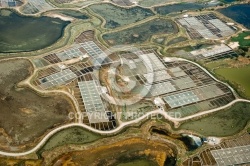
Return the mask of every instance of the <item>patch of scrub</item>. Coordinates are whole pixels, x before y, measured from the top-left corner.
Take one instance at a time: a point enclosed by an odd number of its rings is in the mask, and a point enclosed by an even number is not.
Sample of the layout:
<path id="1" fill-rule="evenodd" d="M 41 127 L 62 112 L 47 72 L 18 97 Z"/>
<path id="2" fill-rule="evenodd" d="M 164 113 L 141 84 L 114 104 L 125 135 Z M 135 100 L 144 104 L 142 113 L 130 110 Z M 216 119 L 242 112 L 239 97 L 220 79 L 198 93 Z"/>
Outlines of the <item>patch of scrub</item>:
<path id="1" fill-rule="evenodd" d="M 57 41 L 58 39 L 62 37 L 64 29 L 69 23 L 56 18 L 44 17 L 31 17 L 21 16 L 11 11 L 12 10 L 2 9 L 0 12 L 0 48 L 0 52 L 15 52 L 32 51 L 42 49 L 51 45 Z M 11 14 L 6 15 L 6 12 L 11 12 Z"/>
<path id="2" fill-rule="evenodd" d="M 111 138 L 112 143 L 105 143 L 100 146 L 96 146 L 93 148 L 86 148 L 86 150 L 70 152 L 61 156 L 55 160 L 54 164 L 61 163 L 70 163 L 74 165 L 109 165 L 128 164 L 132 164 L 130 161 L 138 163 L 138 166 L 140 166 L 140 163 L 148 163 L 152 165 L 152 166 L 157 165 L 164 165 L 165 160 L 171 157 L 171 158 L 176 156 L 174 147 L 170 144 L 149 140 L 138 138 L 131 138 L 124 140 L 116 142 L 116 138 Z M 146 162 L 141 160 L 148 160 Z"/>
<path id="3" fill-rule="evenodd" d="M 129 161 L 131 162 L 121 163 L 116 166 L 150 166 L 157 165 L 157 164 L 149 160 L 143 159 L 138 159 L 140 160 Z"/>
<path id="4" fill-rule="evenodd" d="M 105 28 L 114 28 L 133 23 L 140 21 L 146 18 L 154 15 L 154 14 L 150 9 L 146 9 L 139 7 L 135 7 L 127 9 L 125 8 L 118 7 L 114 5 L 110 4 L 97 4 L 95 5 L 91 5 L 89 8 L 95 12 L 97 14 L 103 17 L 106 21 Z"/>
<path id="5" fill-rule="evenodd" d="M 250 16 L 249 18 L 250 12 L 250 4 L 238 4 L 240 5 L 235 5 L 225 8 L 217 10 L 224 15 L 243 25 L 247 28 L 250 29 Z"/>
<path id="6" fill-rule="evenodd" d="M 152 36 L 153 35 L 165 34 L 176 33 L 178 32 L 178 29 L 176 25 L 173 21 L 164 19 L 155 19 L 148 22 L 135 27 L 131 28 L 125 30 L 107 34 L 103 35 L 103 39 L 109 43 L 110 45 L 125 44 L 142 43 L 150 39 Z"/>
<path id="7" fill-rule="evenodd" d="M 80 127 L 73 127 L 71 128 L 65 129 L 57 133 L 49 139 L 42 149 L 42 151 L 50 150 L 56 147 L 69 144 L 83 144 L 95 141 L 101 138 L 102 138 L 102 136 L 91 132 L 87 130 Z"/>
<path id="8" fill-rule="evenodd" d="M 170 3 L 174 1 L 172 0 L 140 0 L 138 4 L 143 7 L 150 7 L 158 5 L 162 5 L 166 3 Z M 181 0 L 177 0 L 174 2 L 181 2 Z"/>
<path id="9" fill-rule="evenodd" d="M 140 117 L 144 115 L 148 112 L 152 111 L 156 109 L 155 105 L 151 102 L 145 101 L 141 101 L 134 104 L 130 105 L 125 105 L 121 107 L 122 112 L 121 119 L 123 121 L 129 121 L 140 118 Z"/>
<path id="10" fill-rule="evenodd" d="M 234 37 L 230 40 L 234 42 L 239 42 L 239 45 L 244 47 L 245 46 L 250 46 L 250 31 L 246 31 L 241 33 L 236 37 Z"/>
<path id="11" fill-rule="evenodd" d="M 74 107 L 70 101 L 64 97 L 59 95 L 47 96 L 42 97 L 38 95 L 33 91 L 29 89 L 25 88 L 18 88 L 17 84 L 28 77 L 33 69 L 31 63 L 27 60 L 10 60 L 1 62 L 0 63 L 0 127 L 4 129 L 5 133 L 9 136 L 10 139 L 7 146 L 0 143 L 0 148 L 4 147 L 8 147 L 10 151 L 14 149 L 13 147 L 21 145 L 27 145 L 26 148 L 30 148 L 29 143 L 33 142 L 39 137 L 43 135 L 46 131 L 55 127 L 61 124 L 69 122 L 68 113 L 74 111 Z"/>
<path id="12" fill-rule="evenodd" d="M 235 104 L 231 107 L 225 110 L 221 110 L 221 111 L 207 117 L 199 119 L 200 120 L 189 121 L 181 125 L 178 129 L 184 129 L 194 131 L 206 136 L 216 136 L 221 137 L 226 136 L 230 136 L 238 133 L 245 128 L 246 124 L 249 122 L 250 118 L 250 104 L 241 102 L 242 103 L 237 103 Z"/>
<path id="13" fill-rule="evenodd" d="M 185 41 L 188 39 L 185 37 L 178 37 L 176 38 L 175 38 L 171 40 L 167 43 L 167 45 L 171 45 L 174 44 Z"/>

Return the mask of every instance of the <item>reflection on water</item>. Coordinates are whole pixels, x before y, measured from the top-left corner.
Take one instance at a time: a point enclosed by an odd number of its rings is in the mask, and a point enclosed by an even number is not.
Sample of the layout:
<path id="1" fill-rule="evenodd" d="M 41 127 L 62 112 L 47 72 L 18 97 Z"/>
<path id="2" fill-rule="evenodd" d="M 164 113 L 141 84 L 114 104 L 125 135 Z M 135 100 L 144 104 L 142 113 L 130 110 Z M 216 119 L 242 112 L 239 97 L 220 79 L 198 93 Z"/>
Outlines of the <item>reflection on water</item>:
<path id="1" fill-rule="evenodd" d="M 201 145 L 202 147 L 202 142 L 201 138 L 193 135 L 189 135 L 183 134 L 181 138 L 179 140 L 183 141 L 184 143 L 187 147 L 189 151 L 195 150 L 196 149 L 200 147 Z"/>

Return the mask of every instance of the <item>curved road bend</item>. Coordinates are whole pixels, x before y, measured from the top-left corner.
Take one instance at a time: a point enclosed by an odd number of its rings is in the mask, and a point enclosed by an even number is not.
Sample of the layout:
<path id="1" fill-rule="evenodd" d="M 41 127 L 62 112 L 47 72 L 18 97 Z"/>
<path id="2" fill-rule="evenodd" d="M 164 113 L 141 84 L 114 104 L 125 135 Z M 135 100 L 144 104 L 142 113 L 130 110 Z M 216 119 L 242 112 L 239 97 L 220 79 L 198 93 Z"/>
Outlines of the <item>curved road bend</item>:
<path id="1" fill-rule="evenodd" d="M 175 123 L 176 124 L 179 122 L 190 119 L 200 116 L 210 113 L 212 113 L 220 110 L 229 107 L 238 102 L 246 102 L 250 103 L 250 100 L 240 99 L 235 99 L 235 100 L 228 104 L 224 106 L 210 110 L 202 112 L 192 115 L 182 118 L 175 118 L 168 115 L 168 113 L 163 110 L 159 109 L 149 112 L 146 114 L 137 119 L 128 122 L 124 122 L 119 125 L 116 129 L 108 131 L 101 131 L 93 128 L 84 124 L 78 123 L 73 123 L 62 126 L 55 129 L 50 132 L 33 148 L 32 149 L 25 152 L 8 152 L 0 151 L 0 155 L 16 157 L 21 156 L 27 155 L 35 152 L 41 148 L 51 136 L 60 131 L 71 127 L 82 127 L 96 133 L 103 134 L 113 134 L 120 131 L 121 130 L 125 127 L 134 124 L 138 123 L 144 119 L 154 114 L 160 114 L 164 116 L 167 119 Z M 225 83 L 217 79 L 205 69 L 203 67 L 196 63 L 185 59 L 179 58 L 173 58 L 173 59 L 185 61 L 189 62 L 198 66 L 199 67 L 210 76 L 215 80 L 221 83 L 222 83 L 232 90 L 232 91 L 235 95 L 236 93 L 233 88 L 228 85 Z M 68 96 L 70 96 L 68 93 L 62 92 Z M 28 83 L 31 87 L 31 83 L 30 85 L 26 79 L 25 83 Z M 36 87 L 35 90 L 37 90 Z"/>
<path id="2" fill-rule="evenodd" d="M 56 133 L 64 129 L 71 128 L 69 127 L 74 127 L 79 126 L 77 127 L 82 127 L 96 133 L 103 134 L 112 134 L 118 132 L 127 126 L 138 123 L 144 119 L 151 116 L 153 114 L 159 114 L 163 115 L 166 119 L 170 120 L 176 123 L 176 122 L 180 122 L 186 120 L 203 115 L 221 110 L 222 109 L 224 109 L 236 103 L 237 102 L 250 102 L 249 100 L 239 99 L 237 99 L 222 107 L 206 111 L 182 118 L 174 118 L 170 116 L 163 110 L 158 109 L 148 113 L 141 117 L 132 121 L 126 122 L 123 123 L 119 125 L 119 127 L 113 130 L 107 131 L 101 131 L 93 128 L 84 124 L 74 123 L 65 125 L 57 128 L 53 130 L 44 137 L 41 142 L 40 142 L 32 149 L 28 151 L 24 152 L 19 152 L 15 153 L 7 152 L 0 151 L 0 155 L 16 157 L 21 156 L 27 155 L 35 152 L 41 148 L 51 136 L 52 136 Z"/>

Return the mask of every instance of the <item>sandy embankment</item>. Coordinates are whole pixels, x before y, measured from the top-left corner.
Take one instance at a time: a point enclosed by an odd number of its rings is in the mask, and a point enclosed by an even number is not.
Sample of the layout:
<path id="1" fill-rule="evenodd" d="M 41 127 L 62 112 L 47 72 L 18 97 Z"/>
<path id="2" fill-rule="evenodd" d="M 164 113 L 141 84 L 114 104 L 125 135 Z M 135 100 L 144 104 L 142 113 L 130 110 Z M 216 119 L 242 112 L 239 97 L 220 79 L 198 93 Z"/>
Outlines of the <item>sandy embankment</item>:
<path id="1" fill-rule="evenodd" d="M 54 18 L 58 18 L 64 21 L 73 21 L 74 19 L 74 18 L 59 14 L 51 13 L 47 14 L 47 16 Z"/>
<path id="2" fill-rule="evenodd" d="M 247 36 L 243 39 L 250 40 L 250 36 Z"/>

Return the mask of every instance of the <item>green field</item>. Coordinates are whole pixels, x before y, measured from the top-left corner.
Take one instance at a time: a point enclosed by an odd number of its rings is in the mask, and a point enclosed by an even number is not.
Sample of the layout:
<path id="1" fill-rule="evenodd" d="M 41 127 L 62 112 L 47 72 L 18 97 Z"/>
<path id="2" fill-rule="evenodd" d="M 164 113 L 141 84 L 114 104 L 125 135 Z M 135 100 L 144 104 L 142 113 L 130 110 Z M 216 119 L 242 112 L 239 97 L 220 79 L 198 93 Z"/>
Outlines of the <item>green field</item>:
<path id="1" fill-rule="evenodd" d="M 239 42 L 240 46 L 244 46 L 242 47 L 246 46 L 250 46 L 250 31 L 248 31 L 240 33 L 237 37 L 233 37 L 231 40 L 234 42 Z M 247 37 L 249 37 L 249 39 L 244 39 Z"/>
<path id="2" fill-rule="evenodd" d="M 240 87 L 239 91 L 243 93 L 247 98 L 250 98 L 250 79 L 249 75 L 250 71 L 250 65 L 240 68 L 220 68 L 215 70 L 215 73 L 225 78 L 225 80 L 227 80 L 232 84 L 238 86 L 236 87 Z"/>
<path id="3" fill-rule="evenodd" d="M 191 130 L 195 131 L 203 135 L 208 136 L 228 136 L 233 135 L 241 131 L 245 127 L 247 123 L 250 119 L 250 104 L 248 103 L 237 103 L 231 107 L 223 111 L 223 110 L 219 112 L 199 120 L 190 121 L 183 124 L 177 129 L 182 129 Z"/>
<path id="4" fill-rule="evenodd" d="M 186 37 L 178 37 L 176 38 L 175 38 L 171 40 L 167 43 L 167 45 L 171 45 L 174 44 L 188 40 Z"/>
<path id="5" fill-rule="evenodd" d="M 73 127 L 61 131 L 57 133 L 49 139 L 42 149 L 42 151 L 46 150 L 50 150 L 56 147 L 69 144 L 82 144 L 92 142 L 102 138 L 102 136 L 91 132 L 82 128 L 78 127 Z"/>
<path id="6" fill-rule="evenodd" d="M 110 45 L 125 44 L 129 44 L 140 43 L 144 42 L 148 40 L 154 35 L 176 33 L 178 32 L 178 29 L 176 25 L 173 21 L 164 19 L 155 19 L 153 20 L 135 27 L 131 28 L 125 30 L 107 34 L 103 35 L 103 39 L 107 41 Z"/>
<path id="7" fill-rule="evenodd" d="M 114 28 L 133 23 L 137 22 L 146 18 L 154 15 L 154 14 L 150 9 L 146 9 L 139 7 L 135 7 L 128 9 L 115 6 L 111 4 L 97 4 L 89 7 L 92 10 L 97 14 L 103 17 L 106 21 L 105 28 Z"/>

